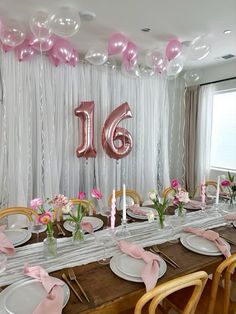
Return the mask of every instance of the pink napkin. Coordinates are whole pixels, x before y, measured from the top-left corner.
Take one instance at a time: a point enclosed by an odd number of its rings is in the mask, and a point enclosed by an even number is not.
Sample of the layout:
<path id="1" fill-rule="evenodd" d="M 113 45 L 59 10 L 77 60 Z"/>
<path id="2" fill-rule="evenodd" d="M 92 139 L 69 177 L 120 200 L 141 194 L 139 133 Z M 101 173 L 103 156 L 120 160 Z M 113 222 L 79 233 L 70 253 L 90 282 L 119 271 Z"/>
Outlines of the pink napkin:
<path id="1" fill-rule="evenodd" d="M 157 255 L 147 251 L 135 244 L 122 240 L 118 242 L 119 247 L 121 251 L 130 256 L 137 259 L 143 259 L 143 260 L 146 264 L 142 272 L 141 277 L 142 278 L 144 282 L 146 287 L 146 291 L 153 289 L 156 285 L 158 279 L 159 271 L 159 263 L 162 259 Z"/>
<path id="2" fill-rule="evenodd" d="M 229 221 L 233 221 L 236 220 L 236 214 L 226 214 L 228 215 L 224 216 L 224 219 Z"/>
<path id="3" fill-rule="evenodd" d="M 189 232 L 195 234 L 199 236 L 207 239 L 213 242 L 216 246 L 222 253 L 226 258 L 232 255 L 228 249 L 228 248 L 223 240 L 222 240 L 217 232 L 211 230 L 207 230 L 207 231 L 197 228 L 189 227 L 182 229 L 186 232 Z"/>
<path id="4" fill-rule="evenodd" d="M 146 211 L 139 208 L 139 204 L 135 204 L 130 206 L 129 207 L 130 211 L 135 214 L 138 215 L 146 216 L 147 214 L 147 212 Z"/>
<path id="5" fill-rule="evenodd" d="M 5 230 L 6 226 L 4 225 L 2 226 L 0 226 L 0 251 L 7 254 L 8 255 L 14 255 L 15 253 L 15 249 L 12 243 L 3 232 Z"/>
<path id="6" fill-rule="evenodd" d="M 92 232 L 93 234 L 93 228 L 92 224 L 88 222 L 83 222 L 82 220 L 81 226 L 83 231 L 84 231 L 91 234 Z"/>
<path id="7" fill-rule="evenodd" d="M 26 264 L 23 271 L 25 275 L 37 279 L 41 281 L 43 286 L 48 294 L 46 298 L 43 300 L 41 302 L 36 308 L 33 313 L 34 314 L 44 314 L 48 313 L 53 314 L 60 314 L 62 313 L 64 294 L 62 286 L 65 284 L 60 280 L 56 278 L 49 276 L 48 274 L 42 267 L 38 266 L 29 266 Z"/>

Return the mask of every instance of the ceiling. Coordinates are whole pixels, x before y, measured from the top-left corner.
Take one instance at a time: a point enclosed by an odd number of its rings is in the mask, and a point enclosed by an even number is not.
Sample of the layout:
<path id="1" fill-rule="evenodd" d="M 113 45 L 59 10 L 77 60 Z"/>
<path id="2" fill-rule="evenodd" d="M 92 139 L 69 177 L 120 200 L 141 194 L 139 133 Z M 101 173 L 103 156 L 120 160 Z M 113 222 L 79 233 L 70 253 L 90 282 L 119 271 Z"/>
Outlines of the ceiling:
<path id="1" fill-rule="evenodd" d="M 96 14 L 96 18 L 92 21 L 82 21 L 79 32 L 74 36 L 70 40 L 82 54 L 92 47 L 106 47 L 109 36 L 115 32 L 122 32 L 137 45 L 141 54 L 143 54 L 149 49 L 157 48 L 163 51 L 169 39 L 178 38 L 181 42 L 191 40 L 200 35 L 205 34 L 205 39 L 211 46 L 211 53 L 203 60 L 188 65 L 191 66 L 201 66 L 225 62 L 220 56 L 228 54 L 236 55 L 236 20 L 235 16 L 236 8 L 236 0 L 174 0 L 115 0 L 42 0 L 38 1 L 34 0 L 0 0 L 0 10 L 2 18 L 16 18 L 28 22 L 30 17 L 38 10 L 46 10 L 51 13 L 57 8 L 61 6 L 69 6 L 80 11 L 91 11 Z M 222 32 L 229 28 L 232 32 L 228 36 Z M 151 32 L 144 32 L 140 30 L 146 27 L 150 28 Z"/>

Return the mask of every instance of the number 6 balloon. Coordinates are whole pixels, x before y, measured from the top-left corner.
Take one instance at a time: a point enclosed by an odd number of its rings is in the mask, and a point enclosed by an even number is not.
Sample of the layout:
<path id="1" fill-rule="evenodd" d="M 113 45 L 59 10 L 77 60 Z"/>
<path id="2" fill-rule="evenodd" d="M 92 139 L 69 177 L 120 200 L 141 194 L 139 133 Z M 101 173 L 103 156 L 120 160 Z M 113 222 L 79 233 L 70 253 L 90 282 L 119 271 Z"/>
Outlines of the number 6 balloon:
<path id="1" fill-rule="evenodd" d="M 76 151 L 78 159 L 80 157 L 84 157 L 87 159 L 90 157 L 95 158 L 97 153 L 95 148 L 94 145 L 94 102 L 92 101 L 89 101 L 85 102 L 81 102 L 81 104 L 76 108 L 74 112 L 76 116 L 80 117 L 81 123 L 79 124 L 80 144 Z"/>
<path id="2" fill-rule="evenodd" d="M 125 129 L 116 126 L 124 119 L 133 117 L 130 109 L 128 103 L 124 103 L 120 105 L 120 106 L 113 110 L 106 120 L 103 127 L 102 134 L 102 145 L 104 150 L 108 156 L 117 160 L 125 157 L 131 152 L 132 148 L 132 137 L 130 133 Z M 119 140 L 121 142 L 121 146 L 116 145 L 115 142 Z"/>

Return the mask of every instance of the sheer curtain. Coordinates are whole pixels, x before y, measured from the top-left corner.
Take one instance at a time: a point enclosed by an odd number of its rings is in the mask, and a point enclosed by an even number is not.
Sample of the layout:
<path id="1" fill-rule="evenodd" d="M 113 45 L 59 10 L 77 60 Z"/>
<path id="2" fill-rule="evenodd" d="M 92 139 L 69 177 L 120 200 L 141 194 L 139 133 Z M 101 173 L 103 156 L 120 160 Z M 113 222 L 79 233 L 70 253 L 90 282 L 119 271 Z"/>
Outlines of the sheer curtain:
<path id="1" fill-rule="evenodd" d="M 97 187 L 103 192 L 105 204 L 113 188 L 119 189 L 124 181 L 128 188 L 137 190 L 145 199 L 148 191 L 156 187 L 159 183 L 165 186 L 169 185 L 168 141 L 169 117 L 169 106 L 166 80 L 162 77 L 135 79 L 123 76 L 120 72 L 105 66 L 97 67 L 87 64 L 80 64 L 74 68 L 67 65 L 63 65 L 56 68 L 51 65 L 46 58 L 37 57 L 31 61 L 23 62 L 18 62 L 13 53 L 8 53 L 1 56 L 1 67 L 3 86 L 3 101 L 0 105 L 0 199 L 1 207 L 16 205 L 29 205 L 29 201 L 35 197 L 51 197 L 59 192 L 71 197 L 76 196 L 78 191 L 90 191 L 92 187 Z M 121 122 L 121 126 L 127 128 L 133 137 L 133 149 L 127 157 L 118 161 L 109 158 L 102 149 L 101 142 L 102 127 L 109 113 L 120 104 L 127 101 L 134 117 Z M 95 104 L 95 145 L 97 149 L 97 158 L 86 161 L 82 158 L 77 158 L 75 151 L 79 144 L 79 136 L 78 119 L 74 114 L 74 110 L 81 101 L 94 100 Z"/>
<path id="2" fill-rule="evenodd" d="M 196 148 L 197 146 L 196 155 L 196 171 L 195 169 L 196 177 L 196 181 L 198 185 L 203 181 L 204 177 L 209 179 L 210 165 L 210 158 L 211 140 L 212 122 L 213 100 L 214 91 L 215 89 L 213 84 L 208 85 L 200 87 L 199 98 L 198 120 L 197 122 L 197 141 Z"/>

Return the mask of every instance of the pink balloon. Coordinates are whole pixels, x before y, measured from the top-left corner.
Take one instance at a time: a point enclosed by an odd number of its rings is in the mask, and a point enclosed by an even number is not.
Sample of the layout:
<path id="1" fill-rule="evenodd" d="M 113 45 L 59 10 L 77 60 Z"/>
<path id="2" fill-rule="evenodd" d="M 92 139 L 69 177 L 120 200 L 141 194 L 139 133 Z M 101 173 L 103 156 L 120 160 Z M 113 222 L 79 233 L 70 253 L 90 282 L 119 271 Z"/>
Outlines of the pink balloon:
<path id="1" fill-rule="evenodd" d="M 128 40 L 126 36 L 124 34 L 120 33 L 115 33 L 109 38 L 108 43 L 108 55 L 112 55 L 121 54 L 126 48 L 128 44 Z"/>
<path id="2" fill-rule="evenodd" d="M 131 134 L 127 130 L 116 126 L 124 119 L 133 117 L 130 109 L 128 103 L 124 103 L 120 105 L 120 106 L 113 110 L 106 120 L 103 127 L 102 134 L 102 145 L 104 150 L 108 156 L 117 160 L 126 157 L 131 151 L 133 142 Z M 115 142 L 117 141 L 121 142 L 121 145 L 117 145 Z"/>
<path id="3" fill-rule="evenodd" d="M 29 38 L 29 45 L 31 46 L 36 50 L 40 52 L 41 51 L 49 51 L 53 46 L 55 39 L 55 37 L 53 36 L 48 37 L 50 38 L 46 38 L 43 40 L 41 40 L 33 35 L 32 33 Z"/>
<path id="4" fill-rule="evenodd" d="M 30 60 L 36 52 L 35 49 L 30 46 L 29 47 L 29 42 L 27 38 L 23 43 L 15 48 L 15 52 L 19 61 L 23 61 Z"/>
<path id="5" fill-rule="evenodd" d="M 48 58 L 51 63 L 55 66 L 57 67 L 61 62 L 60 60 L 56 58 L 49 52 L 48 54 Z"/>
<path id="6" fill-rule="evenodd" d="M 166 47 L 166 56 L 169 61 L 173 59 L 179 55 L 180 55 L 180 54 L 182 50 L 182 45 L 177 39 L 174 39 L 170 40 Z"/>
<path id="7" fill-rule="evenodd" d="M 51 51 L 52 56 L 62 62 L 69 62 L 72 56 L 73 50 L 73 48 L 71 44 L 66 40 L 61 38 L 56 40 Z"/>
<path id="8" fill-rule="evenodd" d="M 137 58 L 137 47 L 134 43 L 130 42 L 128 42 L 128 44 L 124 52 L 123 53 L 123 59 L 127 59 L 125 60 L 130 61 Z"/>
<path id="9" fill-rule="evenodd" d="M 75 67 L 79 60 L 79 54 L 77 50 L 73 49 L 73 50 L 70 61 L 69 60 L 69 64 Z"/>
<path id="10" fill-rule="evenodd" d="M 77 149 L 76 151 L 78 159 L 80 157 L 84 157 L 87 159 L 90 157 L 95 158 L 97 153 L 95 148 L 94 145 L 94 102 L 92 101 L 88 101 L 86 102 L 81 102 L 81 104 L 76 108 L 74 112 L 76 116 L 80 118 L 80 122 L 79 126 L 80 132 L 79 131 L 80 139 L 80 145 Z"/>
<path id="11" fill-rule="evenodd" d="M 129 61 L 125 59 L 123 59 L 122 63 L 127 71 L 131 70 L 137 63 L 137 59 L 135 58 Z"/>
<path id="12" fill-rule="evenodd" d="M 10 51 L 14 50 L 14 47 L 3 44 L 2 43 L 2 48 L 5 53 L 9 52 Z"/>

